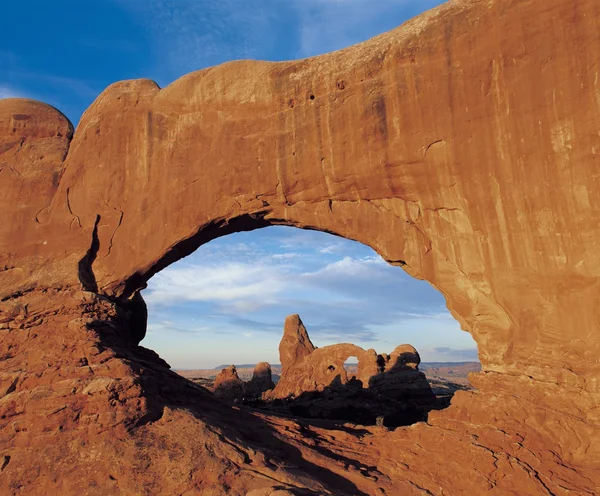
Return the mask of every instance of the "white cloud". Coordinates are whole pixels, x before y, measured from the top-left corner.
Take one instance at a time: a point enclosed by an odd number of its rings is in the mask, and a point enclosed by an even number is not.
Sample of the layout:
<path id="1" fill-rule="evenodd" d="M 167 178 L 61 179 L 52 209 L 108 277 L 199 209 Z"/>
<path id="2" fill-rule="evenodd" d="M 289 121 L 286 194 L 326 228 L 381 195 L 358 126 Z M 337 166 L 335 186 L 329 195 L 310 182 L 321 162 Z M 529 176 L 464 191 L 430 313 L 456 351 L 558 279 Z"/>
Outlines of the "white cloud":
<path id="1" fill-rule="evenodd" d="M 219 265 L 206 266 L 198 265 L 189 265 L 181 267 L 175 267 L 162 271 L 153 278 L 146 299 L 149 305 L 164 305 L 174 302 L 189 301 L 235 302 L 239 310 L 254 308 L 262 301 L 270 301 L 281 291 L 284 285 L 283 274 L 280 268 L 254 264 L 236 263 L 226 263 Z"/>
<path id="2" fill-rule="evenodd" d="M 348 281 L 365 286 L 374 285 L 381 285 L 384 278 L 391 282 L 389 271 L 398 271 L 387 264 L 379 257 L 355 258 L 348 256 L 310 271 L 298 272 L 301 266 L 280 263 L 280 259 L 287 260 L 286 253 L 264 254 L 256 256 L 256 260 L 243 262 L 233 262 L 226 260 L 220 263 L 215 263 L 212 258 L 206 265 L 188 263 L 167 268 L 158 274 L 150 281 L 148 290 L 144 293 L 147 303 L 151 306 L 163 306 L 178 302 L 212 302 L 226 304 L 233 311 L 252 311 L 264 305 L 276 305 L 289 296 L 321 289 L 330 291 L 329 299 L 343 297 L 348 291 Z"/>
<path id="3" fill-rule="evenodd" d="M 303 274 L 308 277 L 312 276 L 319 277 L 321 276 L 330 277 L 334 276 L 346 278 L 359 278 L 372 277 L 374 273 L 378 269 L 384 269 L 390 266 L 379 256 L 375 257 L 355 258 L 347 256 L 340 260 L 326 265 L 321 269 L 315 272 Z"/>
<path id="4" fill-rule="evenodd" d="M 243 262 L 231 262 L 236 250 L 231 250 L 225 260 L 218 262 L 218 245 L 214 246 L 212 255 L 199 254 L 193 259 L 202 261 L 169 267 L 155 276 L 144 293 L 151 315 L 157 311 L 167 315 L 170 307 L 176 306 L 180 310 L 186 305 L 204 305 L 195 317 L 202 321 L 202 312 L 216 315 L 213 326 L 229 321 L 232 332 L 236 329 L 247 332 L 262 331 L 279 333 L 285 314 L 299 313 L 308 317 L 312 331 L 326 339 L 340 338 L 345 335 L 366 340 L 373 340 L 377 334 L 374 328 L 400 322 L 424 319 L 431 321 L 447 318 L 456 325 L 447 312 L 441 310 L 441 297 L 430 288 L 423 293 L 424 283 L 413 280 L 399 268 L 390 266 L 378 256 L 347 256 L 330 263 L 323 256 L 311 269 L 304 264 L 286 264 L 279 261 L 276 253 L 263 252 Z M 238 258 L 246 258 L 241 250 Z M 415 284 L 422 289 L 415 292 Z M 431 293 L 437 297 L 431 302 Z"/>
<path id="5" fill-rule="evenodd" d="M 321 254 L 332 254 L 339 253 L 343 248 L 343 244 L 341 243 L 335 243 L 327 245 L 317 251 Z"/>
<path id="6" fill-rule="evenodd" d="M 292 253 L 280 253 L 271 255 L 268 257 L 272 260 L 286 260 L 295 259 L 304 255 L 297 253 L 290 252 Z"/>
<path id="7" fill-rule="evenodd" d="M 211 332 L 214 330 L 210 327 L 197 325 L 192 322 L 173 322 L 165 320 L 157 322 L 152 320 L 150 320 L 147 326 L 146 336 L 149 337 L 164 335 L 168 335 L 174 333 L 197 334 Z"/>
<path id="8" fill-rule="evenodd" d="M 221 364 L 231 360 L 236 345 L 255 358 L 246 361 L 262 361 L 268 353 L 275 357 L 286 315 L 300 313 L 314 342 L 319 346 L 340 342 L 352 342 L 367 348 L 373 347 L 380 352 L 389 352 L 400 343 L 411 343 L 421 352 L 423 360 L 456 360 L 474 355 L 469 351 L 475 348 L 471 335 L 461 331 L 458 324 L 444 307 L 443 296 L 425 282 L 415 280 L 400 268 L 388 264 L 366 246 L 323 233 L 276 227 L 247 233 L 240 233 L 215 240 L 201 247 L 189 257 L 155 275 L 144 292 L 149 309 L 149 338 L 145 343 L 160 352 L 164 345 L 174 349 L 172 338 L 198 340 L 196 353 L 214 350 L 216 360 Z M 340 243 L 340 254 L 319 254 L 321 247 Z M 435 347 L 462 350 L 455 353 L 435 351 Z M 281 246 L 294 247 L 291 253 Z M 257 350 L 245 349 L 252 344 Z"/>

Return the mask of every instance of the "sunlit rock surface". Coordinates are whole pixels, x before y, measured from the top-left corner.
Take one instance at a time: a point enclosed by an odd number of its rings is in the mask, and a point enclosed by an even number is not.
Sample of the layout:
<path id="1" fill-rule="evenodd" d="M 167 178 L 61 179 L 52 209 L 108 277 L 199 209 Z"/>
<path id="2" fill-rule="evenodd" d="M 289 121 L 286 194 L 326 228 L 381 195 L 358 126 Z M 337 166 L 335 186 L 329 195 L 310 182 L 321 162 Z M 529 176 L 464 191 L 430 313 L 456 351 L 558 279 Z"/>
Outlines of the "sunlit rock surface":
<path id="1" fill-rule="evenodd" d="M 37 101 L 0 100 L 0 371 L 0 492 L 10 494 L 268 494 L 280 489 L 317 494 L 594 494 L 600 486 L 600 333 L 598 327 L 600 104 L 599 30 L 600 6 L 596 0 L 453 0 L 372 41 L 318 58 L 278 63 L 239 61 L 190 74 L 161 90 L 150 80 L 118 82 L 106 89 L 85 113 L 75 132 L 61 113 Z M 136 345 L 144 332 L 145 308 L 137 293 L 153 274 L 218 235 L 275 224 L 320 229 L 369 244 L 388 261 L 429 282 L 444 294 L 452 314 L 477 342 L 483 371 L 470 377 L 478 391 L 457 393 L 449 409 L 429 415 L 428 422 L 392 431 L 319 428 L 224 407 L 203 390 L 178 377 L 155 354 Z"/>
<path id="2" fill-rule="evenodd" d="M 274 389 L 268 392 L 265 396 L 268 400 L 291 398 L 297 398 L 306 393 L 324 391 L 342 386 L 353 386 L 359 388 L 372 388 L 378 393 L 389 398 L 417 397 L 426 403 L 431 403 L 435 400 L 424 374 L 417 369 L 421 359 L 415 347 L 406 344 L 397 346 L 389 356 L 377 354 L 373 349 L 366 350 L 352 343 L 343 343 L 317 348 L 313 345 L 306 329 L 299 316 L 295 314 L 287 317 L 284 326 L 284 334 L 279 346 L 282 371 L 280 379 Z M 355 358 L 357 362 L 356 373 L 349 372 L 344 364 L 351 358 Z"/>

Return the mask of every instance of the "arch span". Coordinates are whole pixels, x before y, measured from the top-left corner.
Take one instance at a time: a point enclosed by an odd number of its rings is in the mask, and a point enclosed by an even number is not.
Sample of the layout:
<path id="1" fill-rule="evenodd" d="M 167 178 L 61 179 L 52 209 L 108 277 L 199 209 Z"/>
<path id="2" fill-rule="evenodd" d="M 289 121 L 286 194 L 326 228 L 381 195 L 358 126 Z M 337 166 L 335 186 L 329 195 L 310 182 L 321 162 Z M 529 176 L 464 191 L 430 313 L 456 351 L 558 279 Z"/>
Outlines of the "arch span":
<path id="1" fill-rule="evenodd" d="M 445 295 L 451 312 L 478 343 L 483 372 L 475 378 L 478 396 L 458 395 L 450 409 L 416 430 L 395 435 L 398 448 L 419 438 L 427 465 L 446 466 L 447 456 L 437 456 L 439 432 L 445 432 L 450 447 L 476 461 L 484 445 L 490 466 L 481 479 L 464 464 L 465 478 L 479 481 L 475 493 L 504 484 L 505 492 L 518 492 L 528 484 L 540 493 L 559 494 L 564 488 L 590 494 L 598 487 L 600 338 L 598 327 L 598 255 L 600 190 L 597 186 L 600 115 L 598 92 L 598 6 L 596 0 L 455 0 L 364 44 L 314 59 L 277 63 L 238 61 L 185 76 L 162 90 L 149 80 L 119 82 L 106 89 L 85 113 L 72 138 L 69 122 L 56 110 L 28 100 L 0 101 L 1 199 L 7 220 L 0 227 L 0 297 L 4 330 L 48 325 L 52 331 L 33 334 L 66 351 L 59 356 L 51 347 L 14 332 L 2 337 L 6 384 L 6 411 L 19 413 L 17 398 L 26 397 L 27 381 L 20 376 L 23 364 L 64 363 L 64 368 L 42 367 L 41 375 L 73 366 L 69 360 L 84 348 L 66 343 L 100 339 L 114 355 L 91 352 L 77 359 L 88 364 L 94 355 L 117 361 L 139 352 L 118 341 L 128 314 L 127 302 L 152 274 L 211 238 L 237 230 L 277 224 L 324 230 L 370 245 L 384 258 L 429 281 Z M 408 481 L 401 489 L 454 487 L 442 468 L 423 475 L 400 475 Z M 127 360 L 109 370 L 116 377 L 145 377 Z M 75 291 L 79 317 L 61 320 L 68 291 Z M 130 397 L 143 404 L 151 395 L 131 378 Z M 416 455 L 396 455 L 406 467 L 420 466 Z M 142 423 L 157 418 L 140 413 L 130 404 L 128 412 Z M 80 328 L 102 330 L 94 339 Z M 110 383 L 117 397 L 124 383 Z M 107 324 L 110 314 L 124 320 Z M 139 363 L 155 360 L 145 355 Z"/>

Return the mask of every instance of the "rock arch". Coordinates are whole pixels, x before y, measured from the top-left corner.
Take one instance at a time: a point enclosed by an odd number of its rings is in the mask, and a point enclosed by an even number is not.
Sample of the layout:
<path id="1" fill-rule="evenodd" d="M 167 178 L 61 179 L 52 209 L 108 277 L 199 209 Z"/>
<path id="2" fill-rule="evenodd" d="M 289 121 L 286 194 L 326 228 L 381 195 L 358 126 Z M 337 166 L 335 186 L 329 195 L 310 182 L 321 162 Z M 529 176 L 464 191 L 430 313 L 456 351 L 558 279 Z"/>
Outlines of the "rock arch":
<path id="1" fill-rule="evenodd" d="M 598 424 L 600 333 L 598 329 L 598 255 L 594 245 L 600 237 L 598 163 L 600 112 L 598 93 L 598 5 L 594 0 L 454 1 L 368 42 L 318 58 L 278 63 L 239 61 L 189 74 L 161 90 L 150 80 L 117 82 L 106 89 L 86 112 L 75 130 L 57 110 L 36 102 L 12 99 L 0 101 L 0 206 L 6 217 L 0 227 L 0 294 L 5 383 L 3 409 L 27 388 L 21 372 L 25 355 L 30 372 L 59 341 L 71 351 L 57 360 L 67 364 L 78 348 L 64 343 L 91 340 L 77 325 L 93 326 L 114 361 L 134 352 L 122 337 L 139 342 L 140 330 L 131 331 L 133 322 L 144 321 L 144 307 L 136 293 L 150 276 L 212 238 L 231 232 L 278 224 L 328 231 L 370 245 L 386 260 L 431 283 L 445 295 L 451 312 L 478 343 L 483 372 L 476 377 L 477 401 L 459 394 L 450 410 L 418 430 L 397 434 L 398 446 L 415 436 L 438 447 L 436 429 L 449 429 L 449 443 L 458 449 L 479 450 L 469 439 L 474 434 L 488 447 L 492 468 L 484 478 L 509 490 L 522 484 L 557 494 L 561 487 L 584 493 L 598 486 L 600 450 Z M 404 487 L 451 487 L 447 476 L 407 475 Z M 49 328 L 38 345 L 12 330 L 36 325 Z M 133 377 L 140 372 L 126 363 L 116 377 Z M 427 451 L 428 466 L 448 461 Z M 525 424 L 523 411 L 536 414 Z M 501 421 L 500 434 L 488 427 Z M 419 463 L 399 455 L 407 466 Z M 513 472 L 511 480 L 498 474 Z"/>

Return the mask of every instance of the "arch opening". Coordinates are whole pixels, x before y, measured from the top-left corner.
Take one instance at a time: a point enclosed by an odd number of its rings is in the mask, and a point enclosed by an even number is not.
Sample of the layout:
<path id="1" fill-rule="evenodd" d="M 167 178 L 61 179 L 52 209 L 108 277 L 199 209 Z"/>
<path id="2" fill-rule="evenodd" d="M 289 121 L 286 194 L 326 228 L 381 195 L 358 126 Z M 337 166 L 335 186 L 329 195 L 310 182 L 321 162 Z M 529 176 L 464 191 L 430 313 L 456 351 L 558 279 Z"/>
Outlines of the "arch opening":
<path id="1" fill-rule="evenodd" d="M 446 309 L 441 295 L 424 281 L 417 281 L 399 267 L 388 264 L 369 247 L 328 233 L 280 226 L 267 229 L 242 229 L 204 244 L 189 257 L 156 275 L 143 293 L 149 308 L 148 334 L 142 344 L 158 351 L 181 375 L 211 390 L 226 401 L 274 413 L 324 420 L 356 422 L 371 425 L 381 422 L 390 428 L 426 419 L 428 410 L 446 408 L 455 390 L 451 383 L 438 398 L 418 364 L 413 368 L 402 366 L 402 374 L 393 374 L 399 362 L 392 352 L 403 342 L 414 343 L 429 361 L 442 362 L 464 356 L 470 372 L 478 365 L 476 347 L 469 334 L 462 331 Z M 314 356 L 286 377 L 281 351 L 282 331 L 285 315 L 300 313 L 317 346 Z M 262 363 L 269 365 L 269 373 L 263 384 L 271 382 L 273 387 L 255 387 L 256 366 Z M 318 377 L 318 388 L 307 387 L 302 381 L 312 381 L 321 374 L 320 366 L 327 377 Z M 437 368 L 436 385 L 440 391 L 444 384 L 443 370 Z M 357 403 L 372 403 L 368 410 L 355 408 Z M 465 373 L 461 388 L 470 389 Z M 455 375 L 464 364 L 454 364 Z M 457 341 L 459 346 L 448 346 Z"/>

